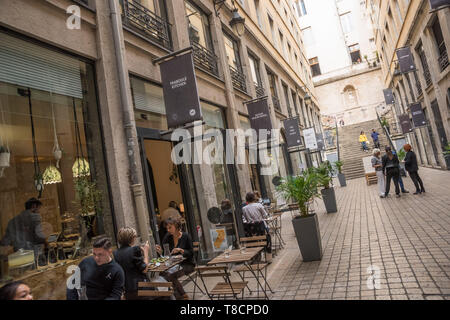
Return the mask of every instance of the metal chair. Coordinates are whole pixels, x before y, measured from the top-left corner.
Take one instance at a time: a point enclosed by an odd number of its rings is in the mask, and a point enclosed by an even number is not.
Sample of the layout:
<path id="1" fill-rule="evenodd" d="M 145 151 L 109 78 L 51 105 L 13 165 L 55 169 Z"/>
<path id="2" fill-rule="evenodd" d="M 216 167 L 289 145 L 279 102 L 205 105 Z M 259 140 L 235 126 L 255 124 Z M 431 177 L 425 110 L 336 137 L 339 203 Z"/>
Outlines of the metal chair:
<path id="1" fill-rule="evenodd" d="M 197 273 L 201 280 L 203 284 L 207 295 L 212 301 L 216 296 L 219 300 L 222 295 L 224 299 L 227 297 L 233 297 L 238 300 L 238 295 L 242 294 L 242 300 L 244 297 L 244 290 L 248 282 L 244 281 L 240 282 L 231 282 L 230 278 L 230 274 L 226 266 L 201 266 L 196 268 Z M 215 278 L 213 277 L 219 278 L 219 277 L 224 279 L 224 282 L 219 282 L 210 290 L 209 291 L 204 279 L 207 278 Z"/>

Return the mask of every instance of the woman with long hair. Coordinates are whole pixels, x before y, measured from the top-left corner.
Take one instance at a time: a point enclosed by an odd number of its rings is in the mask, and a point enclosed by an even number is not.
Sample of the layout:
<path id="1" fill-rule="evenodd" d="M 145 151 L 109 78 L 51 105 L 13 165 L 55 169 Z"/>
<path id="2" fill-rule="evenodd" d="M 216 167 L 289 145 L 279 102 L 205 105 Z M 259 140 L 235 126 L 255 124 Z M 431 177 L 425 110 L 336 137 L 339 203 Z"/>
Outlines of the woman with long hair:
<path id="1" fill-rule="evenodd" d="M 411 149 L 412 149 L 410 144 L 405 144 L 403 148 L 406 152 L 407 152 L 404 160 L 405 164 L 405 170 L 409 172 L 410 177 L 414 184 L 416 188 L 416 193 L 415 191 L 414 195 L 422 194 L 420 193 L 425 193 L 425 191 L 422 180 L 419 175 L 418 172 L 419 168 L 418 170 L 417 158 L 415 154 Z"/>

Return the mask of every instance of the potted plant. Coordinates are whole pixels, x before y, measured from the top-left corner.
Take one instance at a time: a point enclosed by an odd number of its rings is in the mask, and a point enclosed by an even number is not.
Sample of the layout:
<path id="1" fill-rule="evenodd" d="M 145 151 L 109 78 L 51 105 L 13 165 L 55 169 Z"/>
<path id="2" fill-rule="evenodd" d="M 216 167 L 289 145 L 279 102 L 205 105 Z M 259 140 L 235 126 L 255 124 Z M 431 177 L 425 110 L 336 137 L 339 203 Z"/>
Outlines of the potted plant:
<path id="1" fill-rule="evenodd" d="M 382 127 L 385 127 L 389 135 L 390 135 L 390 128 L 389 123 L 385 117 L 382 117 L 381 122 Z"/>
<path id="2" fill-rule="evenodd" d="M 447 170 L 450 170 L 450 144 L 449 142 L 445 148 L 444 147 L 444 152 L 443 152 L 446 164 Z"/>
<path id="3" fill-rule="evenodd" d="M 333 187 L 329 187 L 332 181 L 332 169 L 330 169 L 331 166 L 327 160 L 319 166 L 316 170 L 319 185 L 323 188 L 321 191 L 322 196 L 327 212 L 328 213 L 332 213 L 337 212 L 337 207 L 335 193 Z"/>
<path id="4" fill-rule="evenodd" d="M 0 146 L 0 177 L 4 176 L 3 175 L 4 169 L 10 166 L 10 150 L 6 147 Z"/>
<path id="5" fill-rule="evenodd" d="M 343 161 L 338 160 L 338 161 L 335 162 L 336 169 L 337 167 L 338 174 L 337 174 L 339 182 L 341 187 L 345 187 L 346 185 L 346 181 L 345 174 L 342 173 Z"/>
<path id="6" fill-rule="evenodd" d="M 309 204 L 314 198 L 319 196 L 318 187 L 318 177 L 314 169 L 312 168 L 304 171 L 301 175 L 294 177 L 289 176 L 282 179 L 281 184 L 277 186 L 277 189 L 287 201 L 291 201 L 297 203 L 299 215 L 295 215 L 292 220 L 293 226 L 299 247 L 302 255 L 303 261 L 312 261 L 321 260 L 323 251 L 322 250 L 321 238 L 318 218 L 315 213 L 310 213 Z"/>
<path id="7" fill-rule="evenodd" d="M 402 148 L 397 152 L 397 156 L 399 160 L 400 166 L 400 172 L 402 176 L 406 176 L 405 165 L 405 163 L 403 162 L 406 156 L 406 153 L 404 149 Z"/>
<path id="8" fill-rule="evenodd" d="M 82 219 L 87 230 L 87 235 L 90 239 L 94 235 L 93 224 L 95 220 L 96 216 L 101 210 L 102 192 L 98 188 L 96 183 L 92 181 L 89 176 L 82 176 L 74 179 L 74 183 L 76 194 L 77 204 L 79 205 L 80 215 Z"/>

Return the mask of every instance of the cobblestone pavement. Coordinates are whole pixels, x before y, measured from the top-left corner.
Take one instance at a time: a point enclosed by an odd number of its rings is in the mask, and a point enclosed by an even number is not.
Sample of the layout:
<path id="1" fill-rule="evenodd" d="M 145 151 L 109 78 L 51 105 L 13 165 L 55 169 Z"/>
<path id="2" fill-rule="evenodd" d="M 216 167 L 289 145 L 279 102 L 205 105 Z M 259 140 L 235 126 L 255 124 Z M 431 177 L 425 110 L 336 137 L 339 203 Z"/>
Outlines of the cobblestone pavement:
<path id="1" fill-rule="evenodd" d="M 450 178 L 450 172 L 425 168 L 421 168 L 419 172 L 423 180 L 427 193 L 422 195 L 413 195 L 414 187 L 409 177 L 404 178 L 405 188 L 411 192 L 398 198 L 379 199 L 376 185 L 367 186 L 364 179 L 349 180 L 346 188 L 336 187 L 336 193 L 339 212 L 334 214 L 327 214 L 320 199 L 316 201 L 324 253 L 321 262 L 303 262 L 292 227 L 289 213 L 283 216 L 283 235 L 288 244 L 270 267 L 270 282 L 275 291 L 271 299 L 380 299 L 384 300 L 423 299 L 450 300 L 450 189 L 448 185 Z M 367 269 L 370 265 L 379 270 L 379 289 L 369 289 L 367 282 L 370 275 Z"/>

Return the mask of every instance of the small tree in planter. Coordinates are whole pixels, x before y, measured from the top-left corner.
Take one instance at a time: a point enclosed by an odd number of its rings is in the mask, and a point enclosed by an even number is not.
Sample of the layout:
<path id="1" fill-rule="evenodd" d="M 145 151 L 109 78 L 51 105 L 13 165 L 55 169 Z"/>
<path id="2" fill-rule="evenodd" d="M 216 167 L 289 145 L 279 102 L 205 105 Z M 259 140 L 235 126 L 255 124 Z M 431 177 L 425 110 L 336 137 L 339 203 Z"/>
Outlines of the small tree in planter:
<path id="1" fill-rule="evenodd" d="M 289 176 L 283 180 L 277 189 L 287 201 L 292 201 L 298 204 L 300 214 L 293 217 L 292 222 L 300 250 L 302 255 L 303 261 L 311 261 L 320 260 L 322 256 L 322 248 L 319 224 L 316 213 L 310 214 L 309 209 L 309 202 L 319 196 L 318 187 L 318 176 L 313 168 L 304 171 L 301 175 L 294 177 Z"/>
<path id="2" fill-rule="evenodd" d="M 6 147 L 0 146 L 0 177 L 3 177 L 4 171 L 4 169 L 10 166 L 10 150 Z"/>
<path id="3" fill-rule="evenodd" d="M 89 176 L 82 176 L 74 179 L 74 184 L 76 193 L 77 203 L 79 205 L 80 215 L 83 221 L 84 225 L 82 227 L 86 228 L 86 236 L 91 239 L 95 234 L 93 226 L 95 219 L 97 215 L 101 210 L 102 192 L 97 188 L 97 184 L 95 182 L 91 181 Z"/>
<path id="4" fill-rule="evenodd" d="M 322 196 L 327 212 L 328 213 L 332 213 L 337 212 L 337 207 L 335 193 L 333 187 L 330 187 L 330 183 L 332 182 L 330 167 L 329 162 L 323 162 L 317 169 L 316 167 L 316 171 L 318 178 L 319 186 L 324 187 L 321 191 Z"/>
<path id="5" fill-rule="evenodd" d="M 344 174 L 342 173 L 343 161 L 342 161 L 339 160 L 334 163 L 336 167 L 338 172 L 337 176 L 341 187 L 345 187 L 346 185 L 346 179 Z"/>
<path id="6" fill-rule="evenodd" d="M 397 153 L 397 157 L 398 157 L 400 164 L 400 171 L 402 176 L 406 176 L 405 166 L 404 162 L 403 162 L 406 156 L 406 153 L 404 149 L 402 147 Z"/>

